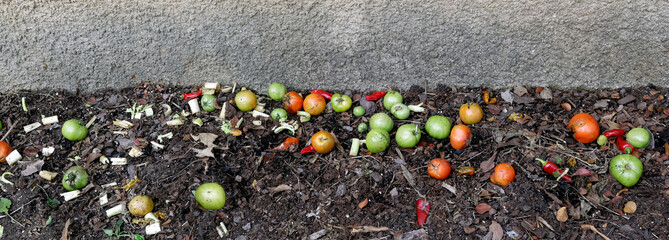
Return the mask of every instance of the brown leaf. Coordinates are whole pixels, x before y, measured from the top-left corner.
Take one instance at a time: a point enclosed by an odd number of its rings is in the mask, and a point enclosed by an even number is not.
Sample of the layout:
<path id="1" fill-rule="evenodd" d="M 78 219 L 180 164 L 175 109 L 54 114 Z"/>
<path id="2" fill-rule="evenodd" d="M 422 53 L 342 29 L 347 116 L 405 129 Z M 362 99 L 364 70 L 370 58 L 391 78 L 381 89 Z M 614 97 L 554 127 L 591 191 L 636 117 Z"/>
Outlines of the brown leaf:
<path id="1" fill-rule="evenodd" d="M 562 207 L 557 211 L 556 215 L 556 219 L 560 222 L 564 222 L 563 223 L 567 221 L 568 219 L 567 209 L 566 207 Z"/>
<path id="2" fill-rule="evenodd" d="M 68 231 L 70 223 L 70 219 L 69 218 L 66 222 L 61 235 L 61 240 L 68 240 L 70 239 Z"/>
<path id="3" fill-rule="evenodd" d="M 562 103 L 561 106 L 562 106 L 564 110 L 569 111 L 573 110 L 572 109 L 571 105 L 568 103 Z"/>
<path id="4" fill-rule="evenodd" d="M 21 175 L 24 176 L 28 176 L 41 170 L 42 165 L 43 167 L 44 162 L 43 160 L 39 160 L 37 161 L 31 162 L 26 168 L 25 170 L 21 171 Z"/>
<path id="5" fill-rule="evenodd" d="M 213 147 L 208 147 L 204 149 L 200 149 L 192 148 L 193 151 L 197 153 L 196 157 L 200 158 L 204 157 L 208 157 L 215 158 L 215 157 L 212 151 L 213 149 Z"/>
<path id="6" fill-rule="evenodd" d="M 35 157 L 39 151 L 38 149 L 32 146 L 29 146 L 25 148 L 23 152 L 24 155 L 30 157 Z"/>
<path id="7" fill-rule="evenodd" d="M 363 208 L 368 204 L 369 200 L 370 199 L 366 198 L 358 204 L 358 206 L 361 210 Z"/>
<path id="8" fill-rule="evenodd" d="M 492 240 L 500 240 L 503 238 L 504 234 L 503 228 L 502 228 L 500 224 L 495 221 L 492 221 L 491 225 L 489 227 L 489 232 L 493 233 L 492 234 Z"/>
<path id="9" fill-rule="evenodd" d="M 480 167 L 483 173 L 486 173 L 493 169 L 495 165 L 494 162 L 495 159 L 497 154 L 497 151 L 494 152 L 494 153 L 488 160 L 481 162 Z"/>
<path id="10" fill-rule="evenodd" d="M 491 209 L 491 206 L 489 204 L 485 203 L 480 203 L 476 206 L 476 210 L 478 214 L 483 214 L 487 212 Z"/>
<path id="11" fill-rule="evenodd" d="M 548 88 L 544 88 L 544 90 L 539 93 L 539 97 L 542 99 L 547 100 L 551 100 L 553 98 L 552 91 Z"/>
<path id="12" fill-rule="evenodd" d="M 490 105 L 486 105 L 487 108 L 490 113 L 494 115 L 499 115 L 501 112 L 505 107 L 503 106 L 492 104 L 488 104 Z"/>
<path id="13" fill-rule="evenodd" d="M 528 93 L 527 89 L 525 87 L 521 86 L 515 86 L 513 92 L 517 95 L 522 97 L 524 95 Z"/>
<path id="14" fill-rule="evenodd" d="M 465 227 L 463 228 L 466 234 L 470 234 L 476 231 L 477 229 L 478 228 L 470 227 Z"/>
<path id="15" fill-rule="evenodd" d="M 624 212 L 630 214 L 632 214 L 636 212 L 637 208 L 637 206 L 635 202 L 634 201 L 630 201 L 626 203 L 624 207 Z"/>

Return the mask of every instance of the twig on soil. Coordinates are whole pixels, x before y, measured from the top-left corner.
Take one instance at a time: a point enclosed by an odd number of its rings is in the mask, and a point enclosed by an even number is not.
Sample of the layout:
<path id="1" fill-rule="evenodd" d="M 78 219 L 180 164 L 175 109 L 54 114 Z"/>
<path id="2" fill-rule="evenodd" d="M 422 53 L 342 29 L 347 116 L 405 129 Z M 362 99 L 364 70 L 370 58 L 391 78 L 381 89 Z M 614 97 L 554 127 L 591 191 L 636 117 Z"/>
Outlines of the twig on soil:
<path id="1" fill-rule="evenodd" d="M 10 126 L 8 130 L 5 134 L 0 140 L 0 141 L 4 141 L 6 138 L 10 133 L 13 129 L 16 124 L 12 124 L 11 118 L 10 120 L 9 118 L 8 123 Z"/>
<path id="2" fill-rule="evenodd" d="M 581 229 L 586 230 L 591 230 L 599 235 L 606 240 L 612 240 L 597 230 L 594 226 L 587 224 L 583 224 L 582 226 L 581 224 Z"/>

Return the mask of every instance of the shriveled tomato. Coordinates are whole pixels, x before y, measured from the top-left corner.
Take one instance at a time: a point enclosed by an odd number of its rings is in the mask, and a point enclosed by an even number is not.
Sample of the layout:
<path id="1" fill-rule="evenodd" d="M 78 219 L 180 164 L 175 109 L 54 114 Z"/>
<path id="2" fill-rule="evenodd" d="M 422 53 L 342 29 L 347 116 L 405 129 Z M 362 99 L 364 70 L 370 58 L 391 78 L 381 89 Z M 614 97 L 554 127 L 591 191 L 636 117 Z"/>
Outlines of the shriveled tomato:
<path id="1" fill-rule="evenodd" d="M 460 124 L 453 127 L 450 134 L 450 143 L 453 148 L 457 150 L 460 150 L 465 148 L 471 140 L 472 134 L 471 130 L 470 130 L 466 125 Z"/>
<path id="2" fill-rule="evenodd" d="M 430 161 L 428 165 L 428 174 L 432 177 L 439 180 L 443 180 L 447 178 L 450 174 L 451 170 L 451 166 L 449 162 L 447 160 L 440 158 L 435 158 Z"/>
<path id="3" fill-rule="evenodd" d="M 324 111 L 326 106 L 326 102 L 324 97 L 318 94 L 311 93 L 304 98 L 303 105 L 304 111 L 308 112 L 309 114 L 313 116 L 318 115 Z"/>
<path id="4" fill-rule="evenodd" d="M 509 185 L 515 178 L 515 171 L 513 167 L 509 164 L 507 163 L 500 163 L 495 167 L 494 172 L 490 175 L 490 180 L 493 184 L 497 184 L 505 187 Z"/>
<path id="5" fill-rule="evenodd" d="M 334 137 L 327 131 L 322 130 L 314 134 L 311 139 L 311 144 L 316 152 L 320 153 L 321 154 L 326 154 L 330 152 L 334 149 L 335 142 L 334 141 Z"/>
<path id="6" fill-rule="evenodd" d="M 0 162 L 6 162 L 6 160 L 5 158 L 11 153 L 13 149 L 11 147 L 8 143 L 4 141 L 0 141 Z"/>
<path id="7" fill-rule="evenodd" d="M 287 112 L 290 113 L 294 114 L 301 109 L 302 109 L 303 103 L 303 98 L 297 93 L 293 91 L 286 93 L 283 98 L 283 105 Z"/>
<path id="8" fill-rule="evenodd" d="M 597 121 L 590 115 L 586 113 L 579 113 L 571 118 L 568 124 L 568 129 L 574 132 L 573 136 L 576 140 L 585 144 L 590 143 L 594 141 L 598 138 L 599 134 L 599 127 Z"/>
<path id="9" fill-rule="evenodd" d="M 483 110 L 477 103 L 469 102 L 462 105 L 459 110 L 459 114 L 460 118 L 463 123 L 468 125 L 471 124 L 475 124 L 481 121 L 483 117 Z"/>

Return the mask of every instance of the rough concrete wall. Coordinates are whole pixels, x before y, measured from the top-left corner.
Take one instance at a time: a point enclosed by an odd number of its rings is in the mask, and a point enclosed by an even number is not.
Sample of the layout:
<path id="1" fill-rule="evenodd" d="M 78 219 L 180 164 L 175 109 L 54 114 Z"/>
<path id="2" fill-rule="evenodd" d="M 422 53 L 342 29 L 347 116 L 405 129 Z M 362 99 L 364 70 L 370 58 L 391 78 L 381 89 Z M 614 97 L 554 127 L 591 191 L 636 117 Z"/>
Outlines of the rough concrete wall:
<path id="1" fill-rule="evenodd" d="M 566 88 L 606 88 L 652 84 L 669 87 L 669 3 L 665 1 L 477 1 L 464 0 L 446 1 L 401 1 L 335 0 L 312 2 L 297 0 L 190 2 L 167 0 L 161 2 L 120 0 L 110 1 L 0 1 L 0 90 L 53 88 L 90 90 L 131 86 L 147 80 L 192 85 L 208 81 L 235 82 L 263 91 L 273 81 L 285 82 L 291 88 L 310 88 L 375 90 L 391 86 L 405 88 L 415 84 L 432 87 L 439 83 L 448 85 L 504 87 L 519 84 L 556 86 Z"/>

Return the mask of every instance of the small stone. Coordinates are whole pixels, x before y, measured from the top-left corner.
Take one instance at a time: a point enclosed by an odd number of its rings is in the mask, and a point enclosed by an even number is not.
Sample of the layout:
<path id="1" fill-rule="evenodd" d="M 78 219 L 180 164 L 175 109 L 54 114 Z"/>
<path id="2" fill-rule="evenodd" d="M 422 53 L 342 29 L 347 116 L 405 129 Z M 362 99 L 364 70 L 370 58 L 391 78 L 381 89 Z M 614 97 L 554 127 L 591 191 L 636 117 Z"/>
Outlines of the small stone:
<path id="1" fill-rule="evenodd" d="M 344 196 L 346 193 L 347 189 L 345 184 L 341 184 L 337 187 L 336 194 L 339 198 L 340 197 Z"/>
<path id="2" fill-rule="evenodd" d="M 243 230 L 248 231 L 251 229 L 251 224 L 250 222 L 248 223 L 242 227 Z"/>
<path id="3" fill-rule="evenodd" d="M 397 188 L 395 188 L 397 187 L 393 188 L 390 192 L 391 197 L 393 198 L 397 197 L 399 193 L 398 192 Z M 669 189 L 667 193 L 669 196 Z"/>
<path id="4" fill-rule="evenodd" d="M 237 182 L 240 182 L 244 179 L 239 175 L 238 174 L 235 178 L 236 183 Z"/>
<path id="5" fill-rule="evenodd" d="M 376 172 L 371 173 L 370 175 L 373 179 L 376 182 L 380 182 L 382 180 L 382 176 L 378 173 Z"/>

